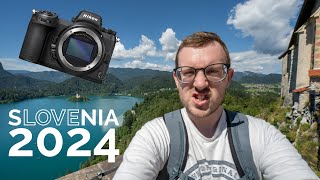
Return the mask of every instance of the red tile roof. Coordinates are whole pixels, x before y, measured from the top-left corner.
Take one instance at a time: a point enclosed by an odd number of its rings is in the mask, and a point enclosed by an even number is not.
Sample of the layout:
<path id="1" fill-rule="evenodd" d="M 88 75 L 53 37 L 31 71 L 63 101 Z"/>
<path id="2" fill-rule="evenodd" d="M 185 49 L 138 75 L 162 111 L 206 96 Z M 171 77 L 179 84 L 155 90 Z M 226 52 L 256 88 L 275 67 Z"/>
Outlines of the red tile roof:
<path id="1" fill-rule="evenodd" d="M 320 77 L 320 69 L 316 69 L 318 70 L 309 70 L 308 74 L 309 74 L 310 77 Z"/>
<path id="2" fill-rule="evenodd" d="M 291 91 L 297 93 L 307 91 L 305 90 L 309 90 L 309 88 L 307 87 L 302 87 L 304 88 L 299 88 Z"/>

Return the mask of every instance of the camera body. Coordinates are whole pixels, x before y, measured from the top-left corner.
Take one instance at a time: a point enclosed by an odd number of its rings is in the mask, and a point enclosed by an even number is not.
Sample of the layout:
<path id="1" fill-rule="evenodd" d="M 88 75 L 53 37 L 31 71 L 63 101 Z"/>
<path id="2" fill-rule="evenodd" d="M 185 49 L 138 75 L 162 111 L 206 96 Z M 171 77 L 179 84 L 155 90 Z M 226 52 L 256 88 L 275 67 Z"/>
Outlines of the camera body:
<path id="1" fill-rule="evenodd" d="M 102 27 L 102 19 L 99 15 L 86 11 L 82 11 L 69 22 L 58 18 L 57 14 L 47 11 L 34 11 L 30 21 L 20 53 L 19 58 L 73 75 L 85 79 L 101 84 L 108 68 L 116 42 L 117 42 L 116 32 L 110 29 L 106 29 Z"/>

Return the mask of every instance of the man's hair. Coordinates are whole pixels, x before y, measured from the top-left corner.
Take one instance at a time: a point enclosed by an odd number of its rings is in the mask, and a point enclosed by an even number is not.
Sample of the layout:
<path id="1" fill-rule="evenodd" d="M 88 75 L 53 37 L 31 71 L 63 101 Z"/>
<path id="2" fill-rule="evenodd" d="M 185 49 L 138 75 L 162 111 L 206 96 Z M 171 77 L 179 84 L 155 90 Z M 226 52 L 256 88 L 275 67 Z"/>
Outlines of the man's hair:
<path id="1" fill-rule="evenodd" d="M 225 63 L 230 64 L 231 62 L 229 52 L 225 44 L 218 35 L 212 32 L 197 32 L 185 38 L 180 45 L 176 54 L 175 61 L 175 67 L 178 67 L 178 56 L 182 48 L 187 47 L 193 47 L 197 48 L 199 47 L 203 47 L 211 43 L 218 42 L 223 48 L 225 52 L 227 57 L 227 62 Z"/>

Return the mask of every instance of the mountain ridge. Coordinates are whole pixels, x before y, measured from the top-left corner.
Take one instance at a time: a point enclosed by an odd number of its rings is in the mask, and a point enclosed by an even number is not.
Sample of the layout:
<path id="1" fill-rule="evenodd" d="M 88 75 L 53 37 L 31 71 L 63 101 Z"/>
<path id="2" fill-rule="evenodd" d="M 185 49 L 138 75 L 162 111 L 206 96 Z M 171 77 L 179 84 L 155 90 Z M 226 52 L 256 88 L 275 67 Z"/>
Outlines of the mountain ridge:
<path id="1" fill-rule="evenodd" d="M 14 75 L 8 72 L 9 71 L 4 70 L 2 63 L 0 61 L 0 77 L 9 77 Z"/>
<path id="2" fill-rule="evenodd" d="M 147 69 L 131 68 L 109 68 L 106 74 L 112 74 L 122 81 L 124 82 L 129 80 L 133 80 L 134 78 L 138 78 L 138 79 L 142 77 L 149 78 L 168 76 L 172 77 L 172 72 L 156 70 Z M 273 73 L 269 74 L 264 74 L 247 71 L 243 72 L 235 72 L 233 78 L 234 81 L 238 81 L 242 83 L 251 83 L 262 84 L 267 83 L 265 84 L 280 83 L 281 81 L 281 74 L 277 74 Z M 10 71 L 7 73 L 12 73 L 13 75 L 18 74 L 36 79 L 49 81 L 59 83 L 71 78 L 75 77 L 58 71 L 51 71 L 33 72 L 17 73 L 17 71 Z M 263 78 L 267 78 L 266 80 Z"/>

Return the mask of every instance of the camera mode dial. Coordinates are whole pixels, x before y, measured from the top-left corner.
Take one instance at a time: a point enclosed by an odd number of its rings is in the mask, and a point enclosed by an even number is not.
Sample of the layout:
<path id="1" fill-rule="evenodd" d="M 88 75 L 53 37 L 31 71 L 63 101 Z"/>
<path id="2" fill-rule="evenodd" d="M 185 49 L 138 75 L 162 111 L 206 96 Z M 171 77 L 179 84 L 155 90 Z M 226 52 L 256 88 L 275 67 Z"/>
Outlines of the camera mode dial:
<path id="1" fill-rule="evenodd" d="M 41 24 L 51 27 L 55 27 L 57 23 L 58 19 L 58 17 L 55 13 L 47 11 L 37 11 L 33 10 L 33 14 L 34 20 Z"/>

